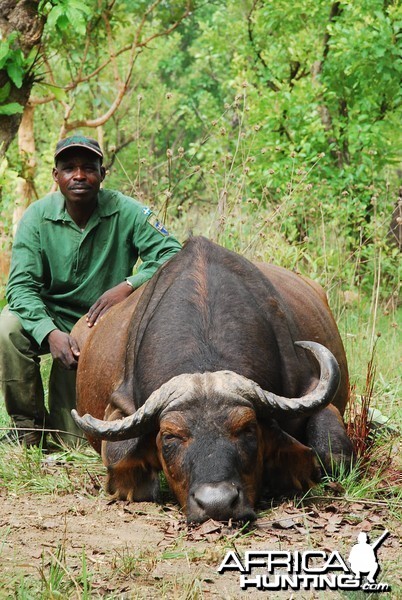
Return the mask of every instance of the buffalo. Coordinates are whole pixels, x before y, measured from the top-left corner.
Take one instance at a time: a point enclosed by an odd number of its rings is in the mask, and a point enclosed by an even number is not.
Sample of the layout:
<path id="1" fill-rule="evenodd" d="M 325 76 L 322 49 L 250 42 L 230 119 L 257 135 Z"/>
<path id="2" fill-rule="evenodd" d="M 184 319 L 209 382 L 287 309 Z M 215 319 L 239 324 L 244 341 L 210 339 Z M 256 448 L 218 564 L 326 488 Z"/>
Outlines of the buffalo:
<path id="1" fill-rule="evenodd" d="M 194 237 L 145 284 L 124 301 L 111 309 L 94 329 L 88 330 L 84 320 L 79 321 L 72 333 L 82 346 L 77 375 L 77 411 L 73 411 L 74 420 L 85 431 L 90 442 L 101 454 L 108 471 L 107 489 L 115 498 L 133 501 L 159 500 L 159 473 L 162 469 L 167 481 L 190 522 L 201 522 L 207 519 L 243 521 L 255 519 L 254 507 L 260 495 L 283 496 L 306 490 L 318 482 L 322 471 L 333 472 L 341 463 L 350 464 L 354 453 L 341 418 L 349 397 L 348 369 L 343 345 L 324 292 L 319 285 L 286 269 L 268 264 L 256 264 L 202 237 Z"/>

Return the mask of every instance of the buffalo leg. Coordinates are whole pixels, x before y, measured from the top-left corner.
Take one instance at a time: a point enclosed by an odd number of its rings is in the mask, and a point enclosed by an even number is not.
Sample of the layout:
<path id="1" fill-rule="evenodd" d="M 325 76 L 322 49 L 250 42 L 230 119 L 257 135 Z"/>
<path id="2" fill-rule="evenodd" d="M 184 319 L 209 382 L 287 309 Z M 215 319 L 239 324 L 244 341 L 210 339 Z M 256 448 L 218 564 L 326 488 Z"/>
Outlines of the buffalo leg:
<path id="1" fill-rule="evenodd" d="M 108 466 L 108 474 L 106 486 L 106 490 L 114 499 L 125 500 L 132 502 L 151 501 L 156 502 L 160 502 L 159 474 L 151 469 L 133 465 L 129 458 L 114 465 Z"/>
<path id="2" fill-rule="evenodd" d="M 338 410 L 332 405 L 329 406 L 310 417 L 307 423 L 306 430 L 306 444 L 314 449 L 318 457 L 323 472 L 332 475 L 338 472 L 341 465 L 349 469 L 353 461 L 354 454 L 352 444 L 347 435 L 342 418 Z"/>
<path id="3" fill-rule="evenodd" d="M 106 487 L 106 491 L 116 499 L 133 501 L 160 501 L 159 473 L 160 467 L 156 454 L 153 450 L 151 440 L 143 440 L 143 444 L 137 444 L 138 440 L 130 440 L 123 442 L 102 442 L 102 457 L 108 472 Z"/>

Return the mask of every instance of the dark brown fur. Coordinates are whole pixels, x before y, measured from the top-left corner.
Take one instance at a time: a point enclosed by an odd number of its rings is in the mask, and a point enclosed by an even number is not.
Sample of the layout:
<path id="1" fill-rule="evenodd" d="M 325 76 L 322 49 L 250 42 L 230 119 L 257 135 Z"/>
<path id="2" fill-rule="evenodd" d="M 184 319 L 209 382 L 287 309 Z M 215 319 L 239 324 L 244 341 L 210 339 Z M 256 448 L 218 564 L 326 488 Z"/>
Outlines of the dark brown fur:
<path id="1" fill-rule="evenodd" d="M 117 496 L 132 499 L 155 496 L 155 473 L 162 468 L 181 505 L 186 506 L 195 477 L 207 483 L 211 464 L 200 465 L 208 445 L 212 447 L 220 436 L 222 446 L 230 455 L 234 447 L 242 464 L 241 453 L 247 451 L 249 442 L 257 445 L 254 454 L 255 469 L 248 468 L 238 477 L 249 506 L 253 507 L 264 483 L 273 495 L 309 488 L 317 479 L 317 461 L 310 447 L 314 447 L 319 457 L 327 457 L 329 438 L 339 439 L 340 455 L 352 455 L 341 418 L 349 396 L 349 380 L 343 345 L 324 293 L 318 285 L 287 270 L 271 265 L 257 265 L 202 238 L 194 238 L 145 285 L 116 307 L 87 335 L 81 322 L 73 332 L 83 343 L 77 378 L 78 411 L 109 420 L 131 414 L 162 384 L 178 374 L 230 370 L 253 380 L 263 388 L 286 397 L 299 397 L 316 387 L 318 375 L 317 363 L 304 349 L 295 347 L 294 342 L 300 340 L 316 341 L 327 347 L 337 359 L 341 372 L 341 383 L 328 414 L 334 415 L 326 428 L 325 419 L 301 417 L 296 419 L 278 416 L 277 421 L 257 422 L 254 411 L 203 398 L 194 401 L 191 411 L 176 413 L 167 411 L 161 420 L 159 432 L 142 439 L 123 442 L 103 442 L 102 457 L 109 470 L 109 490 Z M 165 464 L 168 454 L 174 455 L 173 464 Z M 99 441 L 89 440 L 99 452 Z M 169 450 L 169 443 L 179 445 Z"/>

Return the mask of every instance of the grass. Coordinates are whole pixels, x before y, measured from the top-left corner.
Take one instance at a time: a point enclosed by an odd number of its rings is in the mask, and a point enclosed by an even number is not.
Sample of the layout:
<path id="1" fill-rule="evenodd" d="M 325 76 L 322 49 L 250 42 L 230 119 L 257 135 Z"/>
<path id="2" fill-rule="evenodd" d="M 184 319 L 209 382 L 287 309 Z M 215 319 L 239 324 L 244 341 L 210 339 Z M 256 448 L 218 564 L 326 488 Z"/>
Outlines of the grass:
<path id="1" fill-rule="evenodd" d="M 159 553 L 154 548 L 135 553 L 126 547 L 111 554 L 101 567 L 91 565 L 84 547 L 81 554 L 67 557 L 66 543 L 61 542 L 55 550 L 45 548 L 41 554 L 40 565 L 34 573 L 28 576 L 18 575 L 3 579 L 4 588 L 0 588 L 0 598 L 13 597 L 19 600 L 29 600 L 34 599 L 49 600 L 69 598 L 76 598 L 83 600 L 89 598 L 107 598 L 111 599 L 130 598 L 199 598 L 203 597 L 201 586 L 202 578 L 195 575 L 188 576 L 175 574 L 166 579 L 162 574 L 150 577 L 150 573 L 160 564 L 184 560 L 188 566 L 195 566 L 199 560 L 208 558 L 206 550 L 194 550 L 166 551 Z M 107 591 L 109 589 L 118 589 L 125 590 L 133 580 L 137 584 L 129 596 Z M 104 579 L 106 570 L 108 577 Z M 7 594 L 2 595 L 1 589 Z M 135 592 L 136 588 L 142 591 Z M 148 594 L 145 590 L 147 584 Z"/>
<path id="2" fill-rule="evenodd" d="M 27 492 L 41 494 L 67 494 L 72 492 L 78 487 L 84 490 L 94 487 L 100 489 L 101 485 L 96 477 L 102 474 L 103 469 L 98 455 L 88 447 L 82 451 L 65 448 L 48 455 L 43 455 L 40 447 L 27 448 L 22 445 L 10 446 L 6 444 L 0 444 L 0 479 L 4 487 L 11 493 L 19 493 Z"/>
<path id="3" fill-rule="evenodd" d="M 81 567 L 79 573 L 73 573 L 72 569 L 68 567 L 66 559 L 65 547 L 60 543 L 54 553 L 49 550 L 42 552 L 40 565 L 35 575 L 29 577 L 23 576 L 15 577 L 14 581 L 4 581 L 3 583 L 7 596 L 2 596 L 0 590 L 0 598 L 12 597 L 18 600 L 31 600 L 35 599 L 48 600 L 52 600 L 70 598 L 78 598 L 81 600 L 86 600 L 92 597 L 92 588 L 87 569 L 85 550 L 82 554 Z"/>

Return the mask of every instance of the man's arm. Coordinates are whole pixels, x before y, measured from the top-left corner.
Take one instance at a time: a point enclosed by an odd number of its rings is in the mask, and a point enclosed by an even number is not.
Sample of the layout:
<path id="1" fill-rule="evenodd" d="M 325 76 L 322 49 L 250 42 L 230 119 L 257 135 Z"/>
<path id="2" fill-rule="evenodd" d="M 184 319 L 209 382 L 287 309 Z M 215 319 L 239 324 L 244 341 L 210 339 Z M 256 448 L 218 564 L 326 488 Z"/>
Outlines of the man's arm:
<path id="1" fill-rule="evenodd" d="M 174 256 L 182 247 L 176 238 L 168 232 L 164 226 L 158 219 L 151 210 L 142 206 L 140 211 L 137 215 L 132 242 L 134 246 L 137 250 L 142 263 L 135 274 L 127 278 L 135 290 L 151 278 L 161 265 Z"/>
<path id="2" fill-rule="evenodd" d="M 93 327 L 111 307 L 127 298 L 135 289 L 126 281 L 125 281 L 107 291 L 99 297 L 97 301 L 91 306 L 87 314 L 86 319 L 89 327 Z"/>
<path id="3" fill-rule="evenodd" d="M 16 233 L 13 245 L 10 272 L 6 290 L 6 295 L 10 310 L 17 315 L 25 331 L 31 335 L 40 346 L 49 333 L 57 327 L 48 313 L 40 295 L 43 285 L 43 270 L 39 234 L 34 211 L 28 209 L 21 221 Z"/>
<path id="4" fill-rule="evenodd" d="M 126 298 L 136 289 L 151 278 L 161 265 L 172 257 L 181 249 L 181 245 L 173 236 L 169 234 L 153 213 L 147 208 L 137 204 L 130 207 L 134 214 L 134 222 L 132 242 L 142 262 L 135 275 L 129 276 L 126 280 L 102 294 L 89 310 L 87 316 L 87 322 L 89 327 L 96 325 L 100 318 L 113 306 Z"/>

